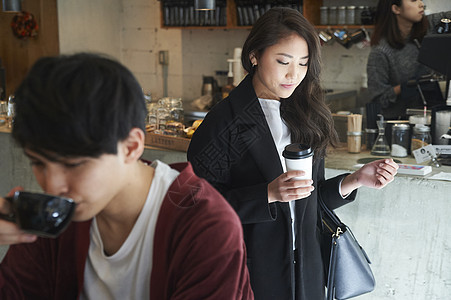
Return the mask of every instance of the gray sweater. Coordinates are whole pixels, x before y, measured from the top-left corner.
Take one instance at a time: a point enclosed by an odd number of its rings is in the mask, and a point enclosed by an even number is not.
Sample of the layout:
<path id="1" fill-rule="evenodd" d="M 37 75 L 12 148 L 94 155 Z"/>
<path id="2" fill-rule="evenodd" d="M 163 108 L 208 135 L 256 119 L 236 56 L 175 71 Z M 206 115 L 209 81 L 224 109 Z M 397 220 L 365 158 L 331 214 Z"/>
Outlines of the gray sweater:
<path id="1" fill-rule="evenodd" d="M 392 48 L 385 39 L 382 39 L 378 45 L 372 48 L 368 58 L 367 70 L 368 80 L 368 89 L 371 99 L 375 102 L 380 103 L 384 117 L 387 119 L 396 119 L 405 117 L 405 112 L 407 108 L 423 108 L 423 103 L 415 87 L 406 87 L 406 81 L 431 73 L 432 71 L 417 61 L 419 49 L 414 42 L 409 42 L 401 49 Z M 446 16 L 451 17 L 451 12 L 428 15 L 430 32 L 434 29 L 435 25 L 439 23 L 441 18 Z M 392 88 L 401 83 L 401 94 L 397 96 Z"/>

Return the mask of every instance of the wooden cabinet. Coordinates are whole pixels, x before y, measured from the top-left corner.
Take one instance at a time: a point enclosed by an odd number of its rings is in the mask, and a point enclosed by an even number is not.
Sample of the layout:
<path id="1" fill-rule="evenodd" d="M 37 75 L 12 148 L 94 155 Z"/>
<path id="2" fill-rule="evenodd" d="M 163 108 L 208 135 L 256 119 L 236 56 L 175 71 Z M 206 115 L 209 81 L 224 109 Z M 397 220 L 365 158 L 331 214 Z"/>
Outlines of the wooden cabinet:
<path id="1" fill-rule="evenodd" d="M 13 13 L 0 11 L 0 57 L 3 61 L 3 65 L 6 71 L 6 96 L 13 93 L 25 76 L 30 68 L 38 58 L 44 56 L 55 55 L 59 54 L 58 20 L 57 13 L 57 0 L 37 0 L 33 1 L 24 1 L 22 4 L 22 10 L 32 13 L 38 22 L 39 27 L 38 36 L 33 38 L 23 39 L 19 39 L 13 35 L 11 28 L 11 22 L 16 13 Z"/>
<path id="2" fill-rule="evenodd" d="M 224 26 L 169 26 L 165 25 L 164 20 L 164 5 L 162 0 L 161 3 L 161 27 L 169 29 L 169 28 L 188 29 L 248 29 L 253 26 L 240 26 L 239 24 L 236 5 L 235 0 L 227 0 L 226 12 L 227 24 Z M 335 28 L 339 27 L 342 28 L 344 27 L 349 28 L 361 28 L 363 25 L 320 25 L 320 8 L 323 2 L 322 0 L 302 0 L 303 4 L 302 7 L 303 11 L 303 15 L 314 25 L 318 28 Z M 365 25 L 366 28 L 373 27 L 371 26 Z"/>

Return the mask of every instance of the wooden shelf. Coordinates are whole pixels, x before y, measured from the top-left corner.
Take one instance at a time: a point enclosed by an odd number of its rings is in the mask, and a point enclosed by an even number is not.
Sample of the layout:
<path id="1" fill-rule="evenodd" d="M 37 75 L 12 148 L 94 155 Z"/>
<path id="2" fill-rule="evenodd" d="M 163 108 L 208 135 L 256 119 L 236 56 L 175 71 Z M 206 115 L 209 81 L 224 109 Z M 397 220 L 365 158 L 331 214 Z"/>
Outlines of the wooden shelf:
<path id="1" fill-rule="evenodd" d="M 303 0 L 303 14 L 316 28 L 320 29 L 337 28 L 341 28 L 358 29 L 363 27 L 367 29 L 371 29 L 374 28 L 374 25 L 320 25 L 320 8 L 323 2 L 322 0 Z M 163 2 L 161 2 L 161 28 L 168 29 L 236 29 L 251 29 L 253 26 L 239 26 L 238 23 L 236 5 L 234 0 L 227 0 L 227 26 L 168 26 L 164 25 L 163 14 Z"/>
<path id="2" fill-rule="evenodd" d="M 356 29 L 364 28 L 367 29 L 374 29 L 374 25 L 349 25 L 344 24 L 340 25 L 315 25 L 315 28 L 320 29 L 329 29 L 339 28 Z"/>

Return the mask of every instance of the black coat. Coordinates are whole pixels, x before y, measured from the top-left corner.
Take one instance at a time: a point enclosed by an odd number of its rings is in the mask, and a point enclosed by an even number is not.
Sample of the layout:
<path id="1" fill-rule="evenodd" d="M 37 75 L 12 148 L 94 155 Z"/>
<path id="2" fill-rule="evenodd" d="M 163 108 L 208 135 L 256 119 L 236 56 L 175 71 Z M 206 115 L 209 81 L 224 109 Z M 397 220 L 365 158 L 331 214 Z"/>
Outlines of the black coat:
<path id="1" fill-rule="evenodd" d="M 287 203 L 268 203 L 267 187 L 270 182 L 284 172 L 268 125 L 252 85 L 252 78 L 248 76 L 233 90 L 228 97 L 213 107 L 195 133 L 188 149 L 188 159 L 192 164 L 196 174 L 206 179 L 222 193 L 238 214 L 243 225 L 244 237 L 247 246 L 248 264 L 252 286 L 256 299 L 271 299 L 284 300 L 293 299 L 293 293 L 296 288 L 296 299 L 316 300 L 324 298 L 324 271 L 320 252 L 319 235 L 317 224 L 317 198 L 319 192 L 330 208 L 335 208 L 354 200 L 355 192 L 345 200 L 340 196 L 338 187 L 343 175 L 328 180 L 324 180 L 324 159 L 315 160 L 312 172 L 315 189 L 309 198 L 296 200 L 296 227 L 298 232 L 296 242 L 296 256 L 292 248 L 292 234 L 290 210 Z M 295 272 L 297 280 L 294 284 Z"/>

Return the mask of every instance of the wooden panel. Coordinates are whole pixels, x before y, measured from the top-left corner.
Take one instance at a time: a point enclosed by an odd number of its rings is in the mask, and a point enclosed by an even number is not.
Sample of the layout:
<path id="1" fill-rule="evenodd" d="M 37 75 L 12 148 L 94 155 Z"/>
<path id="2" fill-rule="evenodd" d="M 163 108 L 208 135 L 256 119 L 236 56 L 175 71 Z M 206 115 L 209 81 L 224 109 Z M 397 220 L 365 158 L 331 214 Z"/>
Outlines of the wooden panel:
<path id="1" fill-rule="evenodd" d="M 58 22 L 57 11 L 57 0 L 24 0 L 22 3 L 22 9 L 33 14 L 38 22 L 39 28 L 38 36 L 34 38 L 23 40 L 16 38 L 13 34 L 10 25 L 15 13 L 10 13 L 0 12 L 0 57 L 6 70 L 6 95 L 12 94 L 23 79 L 34 62 L 42 56 L 55 55 L 59 54 Z"/>
<path id="2" fill-rule="evenodd" d="M 322 5 L 322 0 L 304 0 L 303 3 L 303 13 L 306 18 L 314 25 L 316 25 L 320 24 L 320 8 Z"/>

